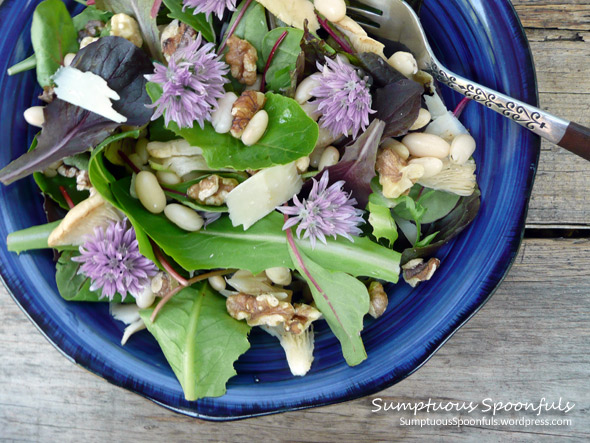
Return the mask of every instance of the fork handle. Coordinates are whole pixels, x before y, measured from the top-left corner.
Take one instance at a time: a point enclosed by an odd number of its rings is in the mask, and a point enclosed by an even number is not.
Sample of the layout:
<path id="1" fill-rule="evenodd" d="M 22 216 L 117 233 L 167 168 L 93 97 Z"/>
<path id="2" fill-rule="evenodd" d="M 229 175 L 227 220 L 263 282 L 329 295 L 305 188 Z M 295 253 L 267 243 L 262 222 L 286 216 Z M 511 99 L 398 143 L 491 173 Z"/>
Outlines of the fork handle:
<path id="1" fill-rule="evenodd" d="M 435 65 L 431 65 L 428 70 L 437 80 L 469 98 L 480 103 L 520 124 L 536 134 L 552 142 L 585 159 L 590 161 L 590 129 L 576 123 L 565 120 L 550 114 L 538 108 L 520 101 L 481 85 L 473 82 Z"/>

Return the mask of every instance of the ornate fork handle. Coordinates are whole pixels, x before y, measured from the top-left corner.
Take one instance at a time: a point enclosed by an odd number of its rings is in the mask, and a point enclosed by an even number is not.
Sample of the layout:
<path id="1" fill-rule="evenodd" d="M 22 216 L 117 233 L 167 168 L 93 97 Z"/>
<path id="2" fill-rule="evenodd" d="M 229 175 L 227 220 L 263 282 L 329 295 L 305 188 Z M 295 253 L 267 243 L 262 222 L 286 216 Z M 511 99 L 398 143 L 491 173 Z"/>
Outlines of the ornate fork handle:
<path id="1" fill-rule="evenodd" d="M 568 121 L 552 115 L 540 109 L 468 80 L 445 69 L 440 65 L 433 62 L 428 66 L 427 70 L 434 78 L 460 93 L 509 118 L 540 136 L 580 156 L 586 160 L 590 160 L 590 129 L 573 122 Z"/>

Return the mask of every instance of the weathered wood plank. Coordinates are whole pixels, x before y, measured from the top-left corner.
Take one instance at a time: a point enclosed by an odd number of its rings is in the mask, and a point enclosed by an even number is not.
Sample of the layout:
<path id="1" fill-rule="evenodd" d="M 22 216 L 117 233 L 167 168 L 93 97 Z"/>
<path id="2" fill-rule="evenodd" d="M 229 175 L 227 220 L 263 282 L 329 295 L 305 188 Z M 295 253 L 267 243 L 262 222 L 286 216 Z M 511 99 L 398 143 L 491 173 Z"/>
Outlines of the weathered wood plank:
<path id="1" fill-rule="evenodd" d="M 463 441 L 525 441 L 590 440 L 590 420 L 587 413 L 590 407 L 590 299 L 588 295 L 590 272 L 580 264 L 590 262 L 590 240 L 527 240 L 509 276 L 489 303 L 421 369 L 402 383 L 371 397 L 338 405 L 230 423 L 208 423 L 174 414 L 138 396 L 112 386 L 71 364 L 46 342 L 2 290 L 0 294 L 0 434 L 1 438 L 38 441 L 69 441 L 83 437 L 86 442 L 133 440 L 138 441 L 241 441 L 254 438 L 261 440 L 362 441 L 368 438 L 384 441 L 403 437 L 420 441 L 444 440 Z M 400 426 L 400 418 L 412 418 L 410 413 L 388 412 L 372 413 L 372 400 L 378 398 L 388 402 L 426 402 L 430 399 L 446 402 L 481 402 L 488 397 L 496 401 L 539 402 L 542 396 L 549 401 L 573 402 L 577 406 L 568 414 L 543 414 L 541 418 L 571 418 L 572 426 L 540 427 L 506 427 L 485 425 L 473 427 Z M 468 414 L 439 413 L 418 413 L 419 418 L 450 419 L 456 415 L 467 419 Z M 523 415 L 503 412 L 498 418 L 517 418 Z"/>

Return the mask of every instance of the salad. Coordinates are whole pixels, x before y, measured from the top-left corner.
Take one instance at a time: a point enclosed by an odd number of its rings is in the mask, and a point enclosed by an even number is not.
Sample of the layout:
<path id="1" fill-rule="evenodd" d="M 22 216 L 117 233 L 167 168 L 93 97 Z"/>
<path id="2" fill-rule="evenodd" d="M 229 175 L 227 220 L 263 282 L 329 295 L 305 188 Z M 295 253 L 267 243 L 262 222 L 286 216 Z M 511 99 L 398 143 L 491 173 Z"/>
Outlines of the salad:
<path id="1" fill-rule="evenodd" d="M 314 322 L 325 321 L 340 343 L 343 357 L 351 367 L 367 359 L 361 336 L 365 316 L 380 318 L 388 307 L 387 285 L 402 279 L 412 287 L 431 278 L 442 263 L 435 257 L 437 250 L 461 232 L 475 217 L 480 207 L 474 160 L 475 141 L 458 118 L 467 101 L 452 112 L 445 106 L 430 75 L 419 70 L 414 56 L 395 42 L 377 42 L 348 14 L 344 0 L 76 0 L 87 7 L 72 18 L 62 0 L 43 0 L 35 10 L 31 32 L 34 55 L 10 68 L 9 76 L 35 68 L 43 105 L 26 109 L 23 119 L 40 130 L 27 152 L 0 170 L 0 181 L 7 185 L 32 174 L 43 196 L 48 223 L 9 234 L 6 247 L 15 253 L 44 248 L 55 249 L 57 289 L 64 299 L 77 302 L 109 302 L 112 315 L 126 324 L 122 345 L 144 328 L 156 339 L 189 400 L 224 395 L 227 381 L 235 374 L 234 363 L 249 347 L 250 328 L 259 327 L 279 340 L 293 376 L 304 376 L 314 366 Z"/>

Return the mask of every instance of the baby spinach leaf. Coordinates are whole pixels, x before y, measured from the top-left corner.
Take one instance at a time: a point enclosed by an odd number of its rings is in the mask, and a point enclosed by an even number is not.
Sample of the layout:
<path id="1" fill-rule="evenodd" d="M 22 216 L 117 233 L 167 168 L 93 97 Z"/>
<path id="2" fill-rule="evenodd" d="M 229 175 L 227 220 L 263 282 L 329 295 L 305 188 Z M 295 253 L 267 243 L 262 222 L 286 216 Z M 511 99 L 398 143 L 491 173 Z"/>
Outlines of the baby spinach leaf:
<path id="1" fill-rule="evenodd" d="M 402 264 L 416 258 L 433 256 L 437 250 L 449 242 L 463 231 L 475 218 L 479 210 L 480 204 L 480 192 L 477 188 L 474 193 L 468 197 L 463 197 L 451 212 L 445 217 L 436 221 L 429 226 L 426 234 L 437 233 L 437 241 L 422 247 L 417 246 L 404 250 L 402 256 Z"/>
<path id="2" fill-rule="evenodd" d="M 295 28 L 276 28 L 266 34 L 262 43 L 262 53 L 265 65 L 267 62 L 270 54 L 275 44 L 279 38 L 284 32 L 288 33 L 277 49 L 266 73 L 266 79 L 267 89 L 279 93 L 283 93 L 293 86 L 291 72 L 295 71 L 297 67 L 297 62 L 301 52 L 301 43 L 303 36 L 303 31 Z"/>
<path id="3" fill-rule="evenodd" d="M 60 0 L 44 0 L 35 8 L 31 29 L 31 40 L 35 52 L 38 82 L 42 87 L 52 85 L 51 78 L 62 64 L 64 57 L 67 53 L 77 53 L 79 46 L 77 40 L 77 34 L 71 17 L 64 3 Z"/>
<path id="4" fill-rule="evenodd" d="M 87 150 L 93 147 L 110 135 L 120 125 L 96 114 L 58 99 L 54 101 L 45 108 L 45 125 L 39 137 L 36 149 L 25 154 L 11 163 L 0 171 L 0 180 L 5 184 L 9 184 L 34 172 L 43 170 L 53 163 L 64 158 Z M 146 107 L 150 100 L 145 90 L 146 81 L 144 75 L 152 72 L 152 65 L 146 53 L 125 39 L 117 37 L 105 37 L 79 51 L 71 66 L 84 72 L 88 71 L 100 76 L 108 82 L 110 88 L 116 91 L 122 99 L 113 103 L 114 109 L 128 119 L 125 125 L 134 126 L 142 126 L 150 120 L 153 111 Z"/>
<path id="5" fill-rule="evenodd" d="M 163 117 L 161 117 L 150 123 L 148 127 L 149 133 L 149 140 L 152 141 L 166 142 L 178 139 L 178 137 L 175 133 L 170 130 L 166 128 L 165 122 Z"/>
<path id="6" fill-rule="evenodd" d="M 248 8 L 235 30 L 234 35 L 239 38 L 246 40 L 253 45 L 257 51 L 258 57 L 257 66 L 259 71 L 264 70 L 264 63 L 262 50 L 264 37 L 269 31 L 264 7 L 260 4 L 254 1 Z M 228 28 L 229 30 L 239 15 L 246 2 L 242 2 L 232 16 Z"/>
<path id="7" fill-rule="evenodd" d="M 368 221 L 373 229 L 373 235 L 378 241 L 381 239 L 385 239 L 389 242 L 389 246 L 392 247 L 398 237 L 397 227 L 388 207 L 375 204 L 369 201 L 368 205 L 369 215 Z"/>
<path id="8" fill-rule="evenodd" d="M 311 153 L 315 146 L 319 132 L 317 123 L 307 116 L 298 103 L 291 99 L 277 94 L 267 93 L 267 100 L 265 109 L 269 116 L 269 122 L 268 127 L 264 135 L 255 145 L 249 146 L 244 145 L 241 140 L 235 138 L 228 133 L 224 134 L 217 134 L 211 124 L 206 122 L 203 130 L 196 123 L 193 128 L 180 128 L 172 121 L 167 127 L 194 146 L 202 147 L 204 157 L 210 168 L 217 169 L 232 168 L 237 170 L 260 169 L 292 162 Z M 158 85 L 149 82 L 148 91 L 154 102 L 161 96 L 161 90 Z"/>
<path id="9" fill-rule="evenodd" d="M 360 334 L 363 328 L 363 319 L 369 310 L 370 300 L 367 288 L 357 279 L 343 272 L 331 271 L 324 268 L 316 263 L 300 251 L 294 251 L 289 247 L 289 253 L 296 268 L 305 279 L 310 287 L 316 305 L 327 321 L 330 328 L 341 344 L 343 355 L 348 365 L 353 366 L 360 364 L 367 356 Z"/>
<path id="10" fill-rule="evenodd" d="M 374 95 L 373 107 L 377 112 L 375 117 L 382 120 L 387 124 L 382 137 L 398 137 L 406 134 L 411 126 L 417 119 L 421 105 L 421 98 L 424 91 L 424 87 L 418 83 L 405 78 L 394 83 L 389 84 L 377 90 Z"/>
<path id="11" fill-rule="evenodd" d="M 160 61 L 164 60 L 160 44 L 160 34 L 157 25 L 156 19 L 151 17 L 151 9 L 155 0 L 96 0 L 95 4 L 98 9 L 109 11 L 115 13 L 124 13 L 134 18 L 138 23 L 142 36 L 152 58 Z"/>
<path id="12" fill-rule="evenodd" d="M 140 314 L 150 332 L 156 339 L 182 387 L 186 399 L 190 401 L 205 397 L 217 397 L 225 394 L 227 381 L 236 374 L 233 364 L 250 346 L 248 339 L 250 328 L 246 323 L 234 319 L 227 313 L 225 299 L 217 294 L 205 283 L 201 283 L 183 290 L 172 298 L 162 309 L 153 324 L 150 319 L 153 309 L 141 310 Z"/>
<path id="13" fill-rule="evenodd" d="M 424 190 L 418 200 L 420 204 L 426 211 L 421 221 L 425 224 L 431 223 L 444 217 L 453 210 L 461 197 L 456 194 L 424 188 Z"/>
<path id="14" fill-rule="evenodd" d="M 163 2 L 170 12 L 167 14 L 170 19 L 177 19 L 183 23 L 190 26 L 198 32 L 200 32 L 205 40 L 211 42 L 215 42 L 215 35 L 211 20 L 207 20 L 205 13 L 194 14 L 194 8 L 185 7 L 182 0 L 163 0 Z"/>
<path id="15" fill-rule="evenodd" d="M 93 291 L 90 290 L 91 280 L 83 274 L 78 274 L 81 264 L 73 261 L 72 258 L 80 255 L 75 251 L 65 251 L 60 257 L 56 265 L 56 281 L 59 293 L 66 301 L 93 302 L 109 302 L 110 300 L 106 297 L 101 298 L 101 290 Z M 112 301 L 116 303 L 134 303 L 134 298 L 128 294 L 124 299 L 118 292 L 114 297 Z"/>
<path id="16" fill-rule="evenodd" d="M 371 182 L 376 175 L 375 168 L 377 153 L 385 125 L 382 121 L 375 119 L 363 134 L 351 145 L 347 147 L 341 161 L 335 165 L 328 168 L 331 183 L 340 180 L 345 180 L 344 188 L 352 193 L 352 197 L 356 199 L 360 208 L 364 208 L 367 205 L 369 197 L 372 193 Z"/>
<path id="17" fill-rule="evenodd" d="M 7 250 L 11 252 L 15 252 L 19 254 L 25 251 L 41 249 L 48 249 L 48 238 L 51 233 L 61 222 L 61 219 L 47 224 L 32 227 L 11 233 L 7 236 L 6 243 Z"/>
<path id="18" fill-rule="evenodd" d="M 287 247 L 287 240 L 283 229 L 283 217 L 277 212 L 273 212 L 255 224 L 246 231 L 239 227 L 233 227 L 228 217 L 223 217 L 203 230 L 196 232 L 186 232 L 172 223 L 163 215 L 155 215 L 148 212 L 138 200 L 132 198 L 129 194 L 130 178 L 119 180 L 111 186 L 112 193 L 117 199 L 122 209 L 136 227 L 140 227 L 167 254 L 186 270 L 196 270 L 216 268 L 235 268 L 248 270 L 256 274 L 271 267 L 283 266 L 294 269 Z M 312 249 L 309 241 L 298 241 L 298 247 L 313 260 L 326 268 L 345 272 L 357 276 L 367 276 L 394 282 L 398 280 L 400 255 L 396 252 L 379 245 L 365 237 L 356 237 L 354 243 L 342 238 L 327 240 L 327 246 L 319 243 Z"/>

